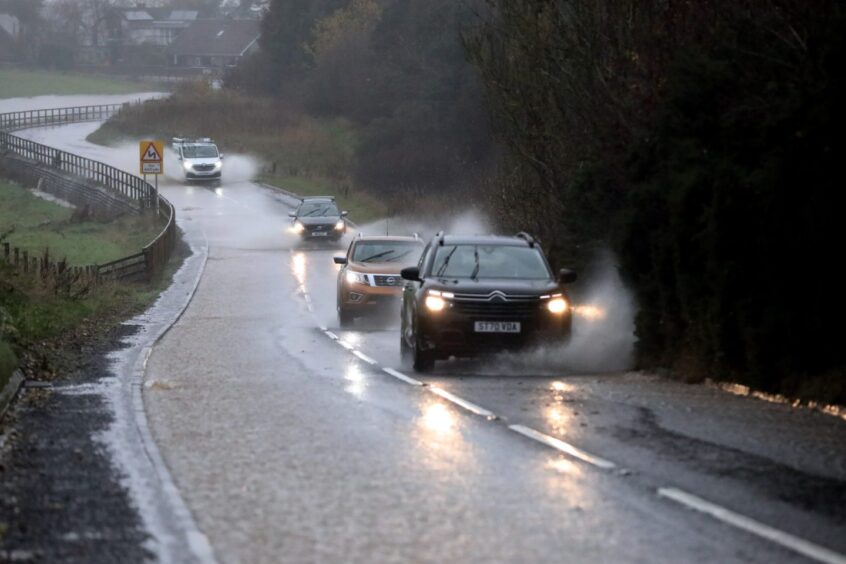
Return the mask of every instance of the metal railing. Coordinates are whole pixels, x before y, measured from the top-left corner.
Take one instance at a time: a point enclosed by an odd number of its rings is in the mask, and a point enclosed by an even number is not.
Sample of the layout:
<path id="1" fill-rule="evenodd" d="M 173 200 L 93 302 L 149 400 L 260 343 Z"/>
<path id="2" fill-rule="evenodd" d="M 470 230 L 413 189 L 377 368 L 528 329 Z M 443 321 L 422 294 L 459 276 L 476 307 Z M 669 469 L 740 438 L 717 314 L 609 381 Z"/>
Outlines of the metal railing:
<path id="1" fill-rule="evenodd" d="M 119 112 L 122 108 L 123 104 L 98 105 L 19 111 L 0 114 L 0 130 L 9 131 L 34 127 L 104 120 Z"/>
<path id="2" fill-rule="evenodd" d="M 67 124 L 106 119 L 119 112 L 125 106 L 118 104 L 23 111 L 0 114 L 0 157 L 11 154 L 27 161 L 33 166 L 47 168 L 53 173 L 58 172 L 89 181 L 119 199 L 132 202 L 136 211 L 155 210 L 163 228 L 156 238 L 139 253 L 97 267 L 98 277 L 115 279 L 140 278 L 139 256 L 143 254 L 144 276 L 148 278 L 161 270 L 169 258 L 176 240 L 175 209 L 168 200 L 156 192 L 154 187 L 141 178 L 101 162 L 63 151 L 13 135 L 7 131 L 36 127 Z"/>

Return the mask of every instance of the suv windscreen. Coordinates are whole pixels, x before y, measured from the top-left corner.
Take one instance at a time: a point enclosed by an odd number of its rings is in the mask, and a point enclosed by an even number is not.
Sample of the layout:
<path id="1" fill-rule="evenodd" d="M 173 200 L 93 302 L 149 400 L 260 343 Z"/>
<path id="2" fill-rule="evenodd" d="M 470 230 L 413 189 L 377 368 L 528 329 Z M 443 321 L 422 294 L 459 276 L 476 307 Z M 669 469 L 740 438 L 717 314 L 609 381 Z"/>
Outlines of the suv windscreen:
<path id="1" fill-rule="evenodd" d="M 183 146 L 183 158 L 214 158 L 218 157 L 218 151 L 215 145 L 195 145 L 193 146 Z"/>
<path id="2" fill-rule="evenodd" d="M 547 265 L 538 249 L 522 246 L 492 245 L 446 245 L 438 247 L 431 271 L 432 275 L 441 278 L 482 278 L 548 280 L 552 277 Z"/>
<path id="3" fill-rule="evenodd" d="M 364 263 L 371 262 L 396 262 L 410 265 L 415 264 L 418 260 L 423 247 L 421 243 L 410 241 L 359 241 L 355 247 L 353 253 L 352 261 Z"/>
<path id="4" fill-rule="evenodd" d="M 334 203 L 328 202 L 314 202 L 310 203 L 303 203 L 300 208 L 297 215 L 300 217 L 317 217 L 340 216 L 340 213 Z"/>

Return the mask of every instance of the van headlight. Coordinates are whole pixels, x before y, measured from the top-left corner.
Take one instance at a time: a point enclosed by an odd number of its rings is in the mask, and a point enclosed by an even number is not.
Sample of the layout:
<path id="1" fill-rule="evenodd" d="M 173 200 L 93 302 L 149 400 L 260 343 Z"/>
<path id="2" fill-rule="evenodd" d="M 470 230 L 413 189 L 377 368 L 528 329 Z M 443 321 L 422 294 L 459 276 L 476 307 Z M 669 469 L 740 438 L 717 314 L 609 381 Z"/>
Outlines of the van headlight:
<path id="1" fill-rule="evenodd" d="M 222 162 L 220 161 L 218 161 L 214 163 L 214 169 L 216 170 L 220 170 L 222 167 Z"/>
<path id="2" fill-rule="evenodd" d="M 184 162 L 183 164 L 184 170 L 189 171 L 192 169 L 192 164 L 189 162 Z"/>
<path id="3" fill-rule="evenodd" d="M 360 284 L 369 286 L 370 285 L 368 277 L 366 274 L 349 270 L 347 270 L 346 275 L 346 279 L 348 283 L 353 284 Z"/>

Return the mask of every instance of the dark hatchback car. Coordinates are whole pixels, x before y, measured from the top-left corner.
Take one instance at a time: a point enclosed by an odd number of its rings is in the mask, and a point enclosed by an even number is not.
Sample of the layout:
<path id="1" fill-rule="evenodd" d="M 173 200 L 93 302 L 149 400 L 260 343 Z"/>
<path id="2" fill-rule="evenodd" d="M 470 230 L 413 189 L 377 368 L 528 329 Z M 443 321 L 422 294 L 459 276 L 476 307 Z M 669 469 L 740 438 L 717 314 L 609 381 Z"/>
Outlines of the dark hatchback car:
<path id="1" fill-rule="evenodd" d="M 339 210 L 333 197 L 307 197 L 302 200 L 296 211 L 288 212 L 293 221 L 292 232 L 298 235 L 304 240 L 315 240 L 319 239 L 337 241 L 346 233 L 347 227 L 345 219 L 347 212 Z"/>
<path id="2" fill-rule="evenodd" d="M 416 371 L 431 370 L 436 360 L 516 348 L 547 342 L 564 342 L 569 339 L 572 322 L 572 308 L 564 286 L 576 280 L 575 272 L 563 269 L 555 276 L 538 244 L 530 235 L 522 233 L 514 237 L 496 236 L 447 236 L 439 233 L 425 248 L 417 266 L 403 269 L 401 275 L 405 281 L 402 310 L 401 348 L 404 359 L 411 361 Z"/>

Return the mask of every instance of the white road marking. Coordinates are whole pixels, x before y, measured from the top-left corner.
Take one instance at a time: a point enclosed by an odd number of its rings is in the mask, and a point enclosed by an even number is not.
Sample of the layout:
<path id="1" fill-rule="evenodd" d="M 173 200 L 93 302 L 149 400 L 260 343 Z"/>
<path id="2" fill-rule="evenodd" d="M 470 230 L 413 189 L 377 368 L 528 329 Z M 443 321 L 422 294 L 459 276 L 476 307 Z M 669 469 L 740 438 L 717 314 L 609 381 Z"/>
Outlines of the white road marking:
<path id="1" fill-rule="evenodd" d="M 327 330 L 324 330 L 324 332 L 330 339 L 335 340 L 339 340 L 339 337 L 331 331 Z"/>
<path id="2" fill-rule="evenodd" d="M 418 386 L 423 386 L 423 383 L 419 381 L 409 377 L 402 373 L 398 371 L 391 368 L 383 367 L 383 371 L 388 374 L 398 379 L 411 385 Z"/>
<path id="3" fill-rule="evenodd" d="M 797 537 L 754 520 L 675 488 L 658 488 L 658 495 L 670 499 L 690 508 L 709 515 L 714 518 L 768 540 L 817 561 L 829 564 L 846 564 L 846 556 Z"/>
<path id="4" fill-rule="evenodd" d="M 352 350 L 351 353 L 360 359 L 372 365 L 376 365 L 377 361 L 357 350 Z"/>
<path id="5" fill-rule="evenodd" d="M 475 414 L 492 419 L 496 417 L 494 413 L 490 411 L 438 387 L 430 386 L 428 389 L 433 393 Z"/>
<path id="6" fill-rule="evenodd" d="M 566 442 L 522 425 L 509 425 L 510 429 L 529 438 L 544 444 L 571 456 L 603 469 L 613 469 L 616 465 L 611 462 L 590 454 Z"/>
<path id="7" fill-rule="evenodd" d="M 346 349 L 352 352 L 354 351 L 354 346 L 339 338 L 336 342 Z"/>

